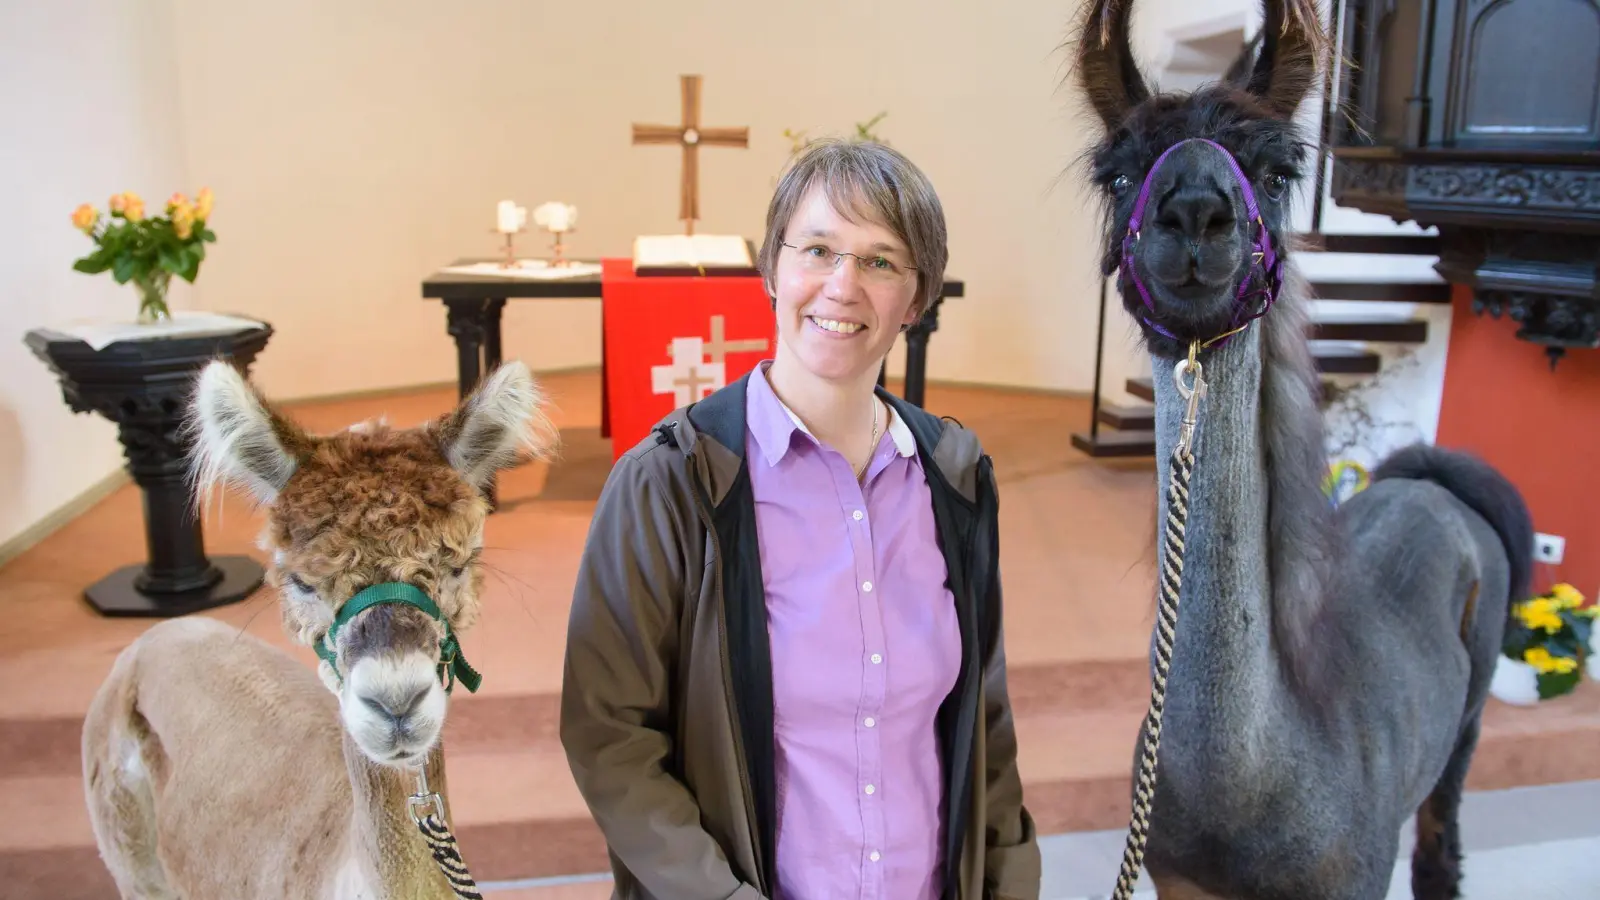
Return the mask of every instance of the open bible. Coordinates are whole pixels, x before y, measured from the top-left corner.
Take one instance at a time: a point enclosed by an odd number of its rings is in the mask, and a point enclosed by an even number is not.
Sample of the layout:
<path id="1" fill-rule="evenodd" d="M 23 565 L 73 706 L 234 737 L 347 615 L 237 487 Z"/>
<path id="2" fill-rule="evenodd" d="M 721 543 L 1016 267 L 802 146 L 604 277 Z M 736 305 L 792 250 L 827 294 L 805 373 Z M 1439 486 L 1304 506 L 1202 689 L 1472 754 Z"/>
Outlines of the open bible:
<path id="1" fill-rule="evenodd" d="M 649 235 L 636 237 L 633 248 L 634 274 L 641 276 L 691 276 L 695 275 L 718 276 L 757 276 L 754 246 L 748 239 L 734 235 L 695 234 L 691 235 Z"/>

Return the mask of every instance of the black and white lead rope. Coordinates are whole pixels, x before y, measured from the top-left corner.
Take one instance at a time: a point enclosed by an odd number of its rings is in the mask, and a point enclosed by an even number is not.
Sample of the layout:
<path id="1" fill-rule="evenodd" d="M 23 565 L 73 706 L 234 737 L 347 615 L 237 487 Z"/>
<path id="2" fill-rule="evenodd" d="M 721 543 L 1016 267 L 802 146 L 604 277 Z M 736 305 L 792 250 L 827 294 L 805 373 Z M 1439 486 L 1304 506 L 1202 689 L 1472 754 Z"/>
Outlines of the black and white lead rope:
<path id="1" fill-rule="evenodd" d="M 1163 708 L 1178 619 L 1190 485 L 1195 461 L 1192 448 L 1199 403 L 1206 390 L 1201 367 L 1192 348 L 1190 356 L 1175 367 L 1174 378 L 1188 405 L 1178 441 L 1171 456 L 1166 515 L 1155 648 L 1156 662 L 1135 784 L 1135 797 L 1123 858 L 1112 900 L 1131 900 L 1142 867 L 1156 782 L 1157 756 L 1161 734 Z M 1193 381 L 1186 386 L 1183 375 L 1192 373 Z"/>

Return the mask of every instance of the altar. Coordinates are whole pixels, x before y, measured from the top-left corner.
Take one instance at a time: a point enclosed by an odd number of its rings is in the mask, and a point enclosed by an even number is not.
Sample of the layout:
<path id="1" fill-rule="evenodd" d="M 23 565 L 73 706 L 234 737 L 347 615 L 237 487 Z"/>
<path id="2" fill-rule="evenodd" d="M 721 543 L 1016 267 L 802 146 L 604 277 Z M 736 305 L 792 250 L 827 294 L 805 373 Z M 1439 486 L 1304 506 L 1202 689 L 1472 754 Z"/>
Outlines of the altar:
<path id="1" fill-rule="evenodd" d="M 631 258 L 573 261 L 583 267 L 573 276 L 538 272 L 549 260 L 539 260 L 530 272 L 501 271 L 492 257 L 455 260 L 422 280 L 421 297 L 444 304 L 446 330 L 456 344 L 459 394 L 464 396 L 503 359 L 501 320 L 506 302 L 520 300 L 600 299 L 602 303 L 601 363 L 603 384 L 601 434 L 612 441 L 614 459 L 633 445 L 666 413 L 747 372 L 751 366 L 775 352 L 775 318 L 759 276 L 731 275 L 636 276 Z M 943 299 L 964 296 L 964 283 L 946 278 L 941 293 L 919 322 L 907 330 L 904 399 L 918 406 L 923 405 L 928 341 L 936 329 Z M 528 358 L 529 366 L 537 371 L 540 361 Z"/>

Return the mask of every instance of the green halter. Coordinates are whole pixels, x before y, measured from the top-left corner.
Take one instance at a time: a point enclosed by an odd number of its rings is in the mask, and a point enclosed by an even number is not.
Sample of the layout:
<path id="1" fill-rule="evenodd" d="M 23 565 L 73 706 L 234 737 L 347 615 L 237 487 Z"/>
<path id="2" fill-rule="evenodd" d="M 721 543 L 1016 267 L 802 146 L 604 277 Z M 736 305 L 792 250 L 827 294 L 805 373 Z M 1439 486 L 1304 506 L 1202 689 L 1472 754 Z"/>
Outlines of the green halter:
<path id="1" fill-rule="evenodd" d="M 422 590 L 411 584 L 402 582 L 387 582 L 370 586 L 357 593 L 340 609 L 324 640 L 319 640 L 314 644 L 317 655 L 328 663 L 342 683 L 336 660 L 336 634 L 355 616 L 373 606 L 389 603 L 399 603 L 417 608 L 443 624 L 445 632 L 440 649 L 439 676 L 448 694 L 451 690 L 455 681 L 459 680 L 469 691 L 475 693 L 482 678 L 466 661 L 449 622 L 444 619 L 438 607 Z"/>

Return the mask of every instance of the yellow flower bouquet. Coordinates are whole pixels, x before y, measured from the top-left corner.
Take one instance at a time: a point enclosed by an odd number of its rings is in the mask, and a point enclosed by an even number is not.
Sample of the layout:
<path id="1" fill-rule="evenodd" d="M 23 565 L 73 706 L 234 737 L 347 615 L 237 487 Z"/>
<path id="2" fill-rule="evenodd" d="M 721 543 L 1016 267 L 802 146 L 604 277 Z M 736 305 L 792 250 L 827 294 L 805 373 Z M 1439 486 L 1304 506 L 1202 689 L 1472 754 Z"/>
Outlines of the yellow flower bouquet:
<path id="1" fill-rule="evenodd" d="M 1561 583 L 1542 594 L 1513 605 L 1511 618 L 1507 624 L 1503 646 L 1503 654 L 1511 660 L 1528 666 L 1536 676 L 1538 697 L 1542 700 L 1568 693 L 1576 687 L 1595 648 L 1593 643 L 1595 618 L 1600 615 L 1600 605 L 1586 602 L 1585 597 L 1570 584 Z"/>
<path id="2" fill-rule="evenodd" d="M 162 216 L 146 216 L 143 198 L 133 192 L 124 192 L 110 197 L 108 217 L 89 204 L 81 204 L 72 214 L 73 225 L 94 240 L 95 250 L 74 262 L 74 270 L 92 275 L 110 270 L 118 285 L 133 282 L 140 295 L 139 317 L 140 322 L 154 322 L 169 318 L 166 296 L 170 280 L 175 275 L 193 284 L 205 255 L 205 244 L 217 238 L 208 225 L 214 199 L 210 188 L 202 188 L 192 201 L 180 192 L 172 195 Z"/>

